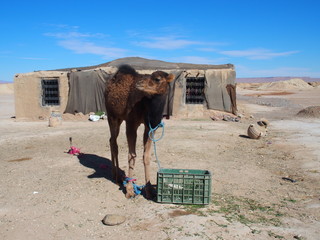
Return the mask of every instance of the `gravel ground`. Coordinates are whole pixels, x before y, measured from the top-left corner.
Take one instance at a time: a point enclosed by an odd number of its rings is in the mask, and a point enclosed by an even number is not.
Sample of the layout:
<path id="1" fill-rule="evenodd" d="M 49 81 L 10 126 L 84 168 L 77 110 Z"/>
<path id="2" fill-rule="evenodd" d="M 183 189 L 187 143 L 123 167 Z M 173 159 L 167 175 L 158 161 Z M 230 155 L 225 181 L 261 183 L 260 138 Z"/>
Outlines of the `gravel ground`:
<path id="1" fill-rule="evenodd" d="M 271 101 L 266 97 L 259 99 L 242 97 L 243 93 L 239 92 L 239 112 L 244 115 L 240 122 L 214 121 L 202 118 L 186 119 L 174 118 L 166 121 L 165 136 L 157 145 L 157 153 L 163 168 L 206 169 L 212 173 L 212 190 L 211 203 L 205 206 L 191 205 L 163 204 L 146 200 L 142 195 L 132 199 L 126 199 L 121 188 L 112 181 L 110 170 L 110 149 L 108 143 L 109 133 L 106 121 L 93 122 L 85 121 L 64 121 L 62 125 L 55 128 L 49 128 L 47 121 L 31 122 L 19 122 L 9 118 L 0 118 L 0 237 L 5 240 L 22 239 L 140 239 L 250 239 L 305 239 L 318 240 L 320 235 L 320 167 L 319 136 L 320 123 L 319 119 L 292 118 L 296 110 L 296 105 L 308 106 L 319 100 L 320 93 L 316 91 L 312 98 L 310 92 L 305 92 L 284 96 L 289 101 L 284 101 L 279 97 Z M 249 139 L 246 134 L 249 123 L 255 123 L 260 116 L 269 119 L 270 125 L 267 136 L 257 140 Z M 143 184 L 144 175 L 142 161 L 142 127 L 138 133 L 137 151 L 138 159 L 136 164 L 135 175 L 138 185 Z M 127 145 L 123 125 L 119 137 L 119 150 L 120 166 L 123 171 L 127 171 Z M 123 224 L 115 226 L 105 226 L 101 220 L 108 214 L 116 214 L 125 216 L 126 220 Z M 78 156 L 72 156 L 66 153 L 69 148 L 69 137 L 73 137 L 73 144 L 85 154 Z M 157 164 L 154 157 L 151 164 L 152 182 L 156 183 Z M 263 106 L 256 103 L 262 100 Z"/>

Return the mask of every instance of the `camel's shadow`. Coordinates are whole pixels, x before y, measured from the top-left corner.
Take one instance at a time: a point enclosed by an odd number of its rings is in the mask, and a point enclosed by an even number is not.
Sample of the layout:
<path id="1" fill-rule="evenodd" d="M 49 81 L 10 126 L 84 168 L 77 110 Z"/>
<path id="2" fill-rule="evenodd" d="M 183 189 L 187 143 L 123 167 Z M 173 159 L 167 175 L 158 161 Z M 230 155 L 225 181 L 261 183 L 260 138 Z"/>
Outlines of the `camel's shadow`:
<path id="1" fill-rule="evenodd" d="M 122 183 L 117 183 L 114 179 L 112 173 L 112 162 L 110 159 L 106 158 L 93 154 L 81 154 L 77 156 L 79 160 L 80 164 L 81 164 L 86 167 L 94 170 L 96 171 L 92 174 L 87 176 L 89 178 L 104 178 L 110 181 L 119 186 L 119 190 L 121 190 L 125 195 L 126 191 L 126 190 Z M 120 176 L 125 177 L 125 173 L 126 172 L 121 169 L 119 169 Z M 144 188 L 141 195 L 145 198 L 146 198 L 146 194 Z M 154 187 L 155 189 L 155 185 L 151 185 Z M 156 200 L 154 199 L 150 199 L 154 201 Z"/>
<path id="2" fill-rule="evenodd" d="M 79 154 L 78 157 L 80 164 L 88 168 L 91 168 L 96 171 L 92 174 L 87 176 L 89 177 L 87 178 L 104 178 L 116 184 L 119 184 L 114 181 L 112 173 L 112 161 L 109 159 L 93 154 Z M 121 169 L 119 169 L 120 173 L 120 176 L 125 176 L 125 172 Z"/>

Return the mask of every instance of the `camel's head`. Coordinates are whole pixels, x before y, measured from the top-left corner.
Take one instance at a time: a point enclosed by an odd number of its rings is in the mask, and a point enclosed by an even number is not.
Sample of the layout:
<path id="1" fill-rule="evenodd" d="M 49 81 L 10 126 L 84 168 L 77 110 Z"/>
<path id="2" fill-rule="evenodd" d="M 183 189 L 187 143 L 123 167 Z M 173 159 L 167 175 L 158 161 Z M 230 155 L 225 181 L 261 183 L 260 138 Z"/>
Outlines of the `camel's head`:
<path id="1" fill-rule="evenodd" d="M 155 72 L 154 72 L 150 75 L 143 75 L 143 76 L 137 83 L 136 87 L 141 91 L 147 94 L 148 95 L 162 95 L 166 93 L 167 92 L 167 88 L 169 83 L 174 80 L 174 76 L 173 74 L 169 74 L 165 72 L 161 71 L 157 71 Z"/>

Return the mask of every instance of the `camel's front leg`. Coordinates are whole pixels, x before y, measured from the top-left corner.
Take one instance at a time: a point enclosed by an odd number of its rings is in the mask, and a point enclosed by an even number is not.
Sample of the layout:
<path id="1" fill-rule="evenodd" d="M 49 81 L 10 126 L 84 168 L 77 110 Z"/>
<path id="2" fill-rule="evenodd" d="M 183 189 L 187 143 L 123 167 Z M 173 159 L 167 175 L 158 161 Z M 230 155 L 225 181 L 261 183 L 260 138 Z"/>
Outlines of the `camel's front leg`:
<path id="1" fill-rule="evenodd" d="M 146 198 L 148 199 L 152 199 L 155 195 L 155 190 L 152 186 L 150 176 L 150 168 L 151 150 L 152 142 L 150 139 L 148 134 L 149 130 L 146 126 L 145 128 L 144 137 L 144 151 L 143 160 L 145 172 L 145 177 L 146 185 L 145 189 L 146 191 Z"/>
<path id="2" fill-rule="evenodd" d="M 136 148 L 137 130 L 138 126 L 136 123 L 132 123 L 128 121 L 127 120 L 126 127 L 126 131 L 128 146 L 129 150 L 128 155 L 128 176 L 129 178 L 133 178 L 134 169 L 135 165 L 136 157 Z M 132 182 L 128 182 L 126 186 L 126 197 L 129 198 L 134 197 L 135 195 Z"/>
<path id="3" fill-rule="evenodd" d="M 121 121 L 117 119 L 114 119 L 110 117 L 108 117 L 108 121 L 109 125 L 110 133 L 111 136 L 109 141 L 110 141 L 111 154 L 112 164 L 112 171 L 113 177 L 116 183 L 119 183 L 121 179 L 119 177 L 119 172 L 120 172 L 118 160 L 118 151 L 117 136 L 118 138 L 121 122 Z"/>

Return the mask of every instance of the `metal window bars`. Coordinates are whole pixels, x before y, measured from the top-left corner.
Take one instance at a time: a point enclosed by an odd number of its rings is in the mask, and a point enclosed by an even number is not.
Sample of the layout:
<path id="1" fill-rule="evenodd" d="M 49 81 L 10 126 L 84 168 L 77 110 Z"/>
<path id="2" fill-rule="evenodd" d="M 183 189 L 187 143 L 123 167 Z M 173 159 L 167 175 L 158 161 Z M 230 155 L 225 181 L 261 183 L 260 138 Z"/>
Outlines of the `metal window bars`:
<path id="1" fill-rule="evenodd" d="M 58 78 L 44 78 L 41 80 L 42 90 L 42 104 L 43 106 L 60 105 L 60 104 L 59 83 Z"/>
<path id="2" fill-rule="evenodd" d="M 204 100 L 204 96 L 205 78 L 203 77 L 188 77 L 186 80 L 186 104 L 203 104 Z"/>

